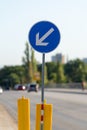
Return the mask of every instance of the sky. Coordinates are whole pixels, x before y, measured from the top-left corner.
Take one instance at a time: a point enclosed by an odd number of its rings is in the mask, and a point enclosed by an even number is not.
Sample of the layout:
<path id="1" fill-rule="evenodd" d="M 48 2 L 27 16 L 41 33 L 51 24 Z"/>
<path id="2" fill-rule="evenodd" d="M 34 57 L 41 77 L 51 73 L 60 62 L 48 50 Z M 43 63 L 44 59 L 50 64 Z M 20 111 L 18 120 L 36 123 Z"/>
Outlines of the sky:
<path id="1" fill-rule="evenodd" d="M 28 34 L 32 26 L 36 23 L 44 20 L 49 21 L 53 23 L 57 26 L 60 31 L 61 37 L 60 43 L 56 49 L 51 52 L 46 54 L 45 62 L 50 61 L 52 56 L 58 53 L 61 53 L 70 59 L 74 59 L 78 58 L 82 59 L 83 58 L 87 58 L 87 0 L 38 0 L 0 0 L 0 66 L 9 65 L 21 65 L 22 63 L 22 57 L 24 56 L 25 44 L 28 40 Z M 42 62 L 42 54 L 38 52 L 35 51 L 35 57 L 37 61 Z"/>

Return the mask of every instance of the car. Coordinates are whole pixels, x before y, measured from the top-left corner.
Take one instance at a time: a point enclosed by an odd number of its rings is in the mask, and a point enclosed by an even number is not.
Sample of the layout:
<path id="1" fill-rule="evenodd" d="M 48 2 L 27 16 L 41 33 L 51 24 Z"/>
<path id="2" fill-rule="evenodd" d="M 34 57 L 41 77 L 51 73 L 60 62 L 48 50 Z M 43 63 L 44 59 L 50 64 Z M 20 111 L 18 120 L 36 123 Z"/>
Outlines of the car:
<path id="1" fill-rule="evenodd" d="M 3 92 L 3 90 L 1 86 L 0 87 L 0 94 L 4 93 Z"/>
<path id="2" fill-rule="evenodd" d="M 18 84 L 14 86 L 14 89 L 17 90 L 26 90 L 26 87 L 24 85 Z"/>
<path id="3" fill-rule="evenodd" d="M 23 85 L 19 85 L 17 90 L 26 90 L 26 87 Z"/>
<path id="4" fill-rule="evenodd" d="M 27 90 L 28 92 L 33 91 L 38 92 L 39 85 L 35 83 L 32 83 L 28 85 Z"/>

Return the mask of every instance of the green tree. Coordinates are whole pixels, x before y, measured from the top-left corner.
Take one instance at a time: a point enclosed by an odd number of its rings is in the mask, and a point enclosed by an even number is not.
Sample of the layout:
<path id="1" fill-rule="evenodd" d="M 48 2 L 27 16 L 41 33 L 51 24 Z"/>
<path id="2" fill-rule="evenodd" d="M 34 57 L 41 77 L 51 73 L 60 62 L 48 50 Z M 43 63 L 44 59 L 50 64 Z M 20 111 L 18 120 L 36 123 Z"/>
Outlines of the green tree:
<path id="1" fill-rule="evenodd" d="M 51 81 L 55 82 L 55 77 L 54 79 L 52 75 L 56 75 L 56 71 L 57 65 L 55 62 L 48 62 L 46 63 L 47 69 L 47 76 L 49 81 Z"/>
<path id="2" fill-rule="evenodd" d="M 65 78 L 63 65 L 59 62 L 57 62 L 57 68 L 56 73 L 57 71 L 56 76 L 57 74 L 56 79 L 57 77 L 56 81 L 57 83 L 61 83 L 65 82 Z"/>
<path id="3" fill-rule="evenodd" d="M 4 86 L 4 88 L 9 87 L 15 87 L 13 86 L 17 83 L 24 83 L 25 82 L 24 79 L 24 70 L 23 66 L 5 66 L 1 69 L 0 70 L 0 85 Z"/>
<path id="4" fill-rule="evenodd" d="M 26 44 L 24 45 L 26 45 L 24 53 L 25 55 L 22 59 L 25 70 L 25 72 L 26 82 L 29 83 L 27 82 L 32 82 L 34 77 L 34 73 L 37 72 L 37 64 L 36 60 L 34 56 L 34 49 L 33 51 L 32 47 L 29 46 L 28 42 L 26 42 Z"/>
<path id="5" fill-rule="evenodd" d="M 84 62 L 83 62 L 79 59 L 75 59 L 77 60 L 72 60 L 68 62 L 65 66 L 65 73 L 67 77 L 67 81 L 70 82 L 81 82 L 85 80 L 86 78 L 86 74 L 87 70 Z"/>
<path id="6" fill-rule="evenodd" d="M 47 84 L 48 83 L 47 72 L 47 66 L 45 64 L 44 69 L 44 83 Z"/>
<path id="7" fill-rule="evenodd" d="M 11 73 L 9 76 L 10 85 L 11 89 L 12 87 L 13 89 L 15 84 L 19 84 L 20 82 L 19 76 L 15 73 Z"/>
<path id="8" fill-rule="evenodd" d="M 50 74 L 51 82 L 56 83 L 57 76 L 56 73 L 51 72 L 53 73 Z"/>
<path id="9" fill-rule="evenodd" d="M 32 82 L 32 72 L 30 62 L 30 50 L 28 42 L 26 42 L 25 47 L 26 45 L 24 53 L 25 55 L 22 59 L 25 70 L 25 75 L 27 84 L 28 82 Z"/>
<path id="10" fill-rule="evenodd" d="M 32 69 L 31 67 L 32 71 L 32 76 L 34 79 L 34 75 L 37 71 L 37 64 L 34 53 L 34 51 L 31 47 L 31 65 Z"/>

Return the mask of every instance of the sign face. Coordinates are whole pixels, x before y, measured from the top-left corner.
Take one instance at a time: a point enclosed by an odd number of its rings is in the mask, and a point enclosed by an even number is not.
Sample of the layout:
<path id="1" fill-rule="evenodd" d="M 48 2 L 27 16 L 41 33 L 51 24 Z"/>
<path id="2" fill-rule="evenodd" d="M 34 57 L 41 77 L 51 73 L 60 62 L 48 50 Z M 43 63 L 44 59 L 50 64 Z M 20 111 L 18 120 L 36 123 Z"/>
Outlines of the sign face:
<path id="1" fill-rule="evenodd" d="M 34 74 L 34 80 L 39 81 L 40 81 L 40 74 L 41 73 L 37 72 L 35 73 Z"/>
<path id="2" fill-rule="evenodd" d="M 41 21 L 39 22 L 34 25 L 33 26 L 30 31 L 28 37 L 30 43 L 33 48 L 37 51 L 43 53 L 51 52 L 53 50 L 57 47 L 60 41 L 60 33 L 58 29 L 53 23 L 46 21 Z"/>

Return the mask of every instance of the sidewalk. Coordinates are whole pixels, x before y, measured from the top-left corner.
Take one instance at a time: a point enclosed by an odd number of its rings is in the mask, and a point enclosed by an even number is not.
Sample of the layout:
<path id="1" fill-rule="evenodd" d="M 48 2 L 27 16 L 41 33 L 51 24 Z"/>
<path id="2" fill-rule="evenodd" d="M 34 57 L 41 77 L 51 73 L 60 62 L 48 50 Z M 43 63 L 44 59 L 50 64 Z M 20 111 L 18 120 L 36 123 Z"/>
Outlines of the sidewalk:
<path id="1" fill-rule="evenodd" d="M 0 130 L 17 130 L 17 125 L 13 119 L 8 113 L 4 107 L 0 104 Z"/>

